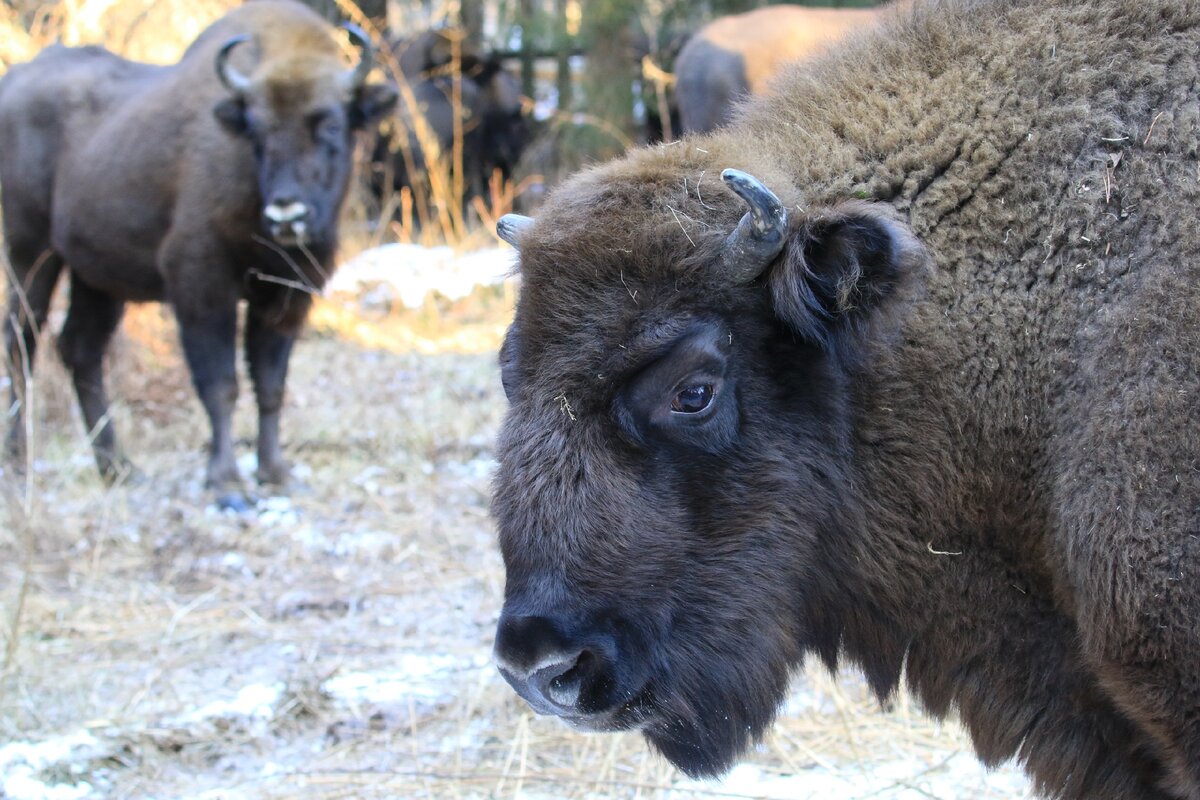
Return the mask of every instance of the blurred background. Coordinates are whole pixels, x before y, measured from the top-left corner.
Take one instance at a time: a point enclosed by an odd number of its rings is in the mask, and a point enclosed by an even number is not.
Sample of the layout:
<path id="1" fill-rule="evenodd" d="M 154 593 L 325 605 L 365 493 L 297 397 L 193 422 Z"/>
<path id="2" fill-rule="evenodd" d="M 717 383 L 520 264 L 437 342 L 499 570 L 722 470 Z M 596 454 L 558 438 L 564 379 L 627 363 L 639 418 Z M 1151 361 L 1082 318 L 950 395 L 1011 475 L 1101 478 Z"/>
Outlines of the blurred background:
<path id="1" fill-rule="evenodd" d="M 745 763 L 722 781 L 690 782 L 650 751 L 636 734 L 585 736 L 532 714 L 497 675 L 489 657 L 505 579 L 487 513 L 495 433 L 505 408 L 495 357 L 519 290 L 511 251 L 493 236 L 495 219 L 513 209 L 530 214 L 563 176 L 634 147 L 673 141 L 681 132 L 675 89 L 676 59 L 698 28 L 717 17 L 766 5 L 748 0 L 479 0 L 456 2 L 310 0 L 330 21 L 356 23 L 376 41 L 379 70 L 401 86 L 401 103 L 381 129 L 360 137 L 357 177 L 344 213 L 339 270 L 316 305 L 293 357 L 282 432 L 293 475 L 286 495 L 259 494 L 248 512 L 219 511 L 202 485 L 208 428 L 183 364 L 171 311 L 158 305 L 131 306 L 109 354 L 114 425 L 144 479 L 107 488 L 98 479 L 67 375 L 50 347 L 44 347 L 27 406 L 34 423 L 29 471 L 0 478 L 0 798 L 553 798 L 1015 798 L 1028 796 L 1028 784 L 1015 768 L 984 771 L 955 723 L 933 724 L 903 695 L 882 710 L 855 675 L 802 669 L 776 727 Z M 132 59 L 168 64 L 234 0 L 5 0 L 0 5 L 0 71 L 53 43 L 97 43 Z M 243 473 L 253 472 L 254 416 L 245 373 L 236 429 Z M 42 337 L 54 338 L 65 308 L 60 297 Z"/>

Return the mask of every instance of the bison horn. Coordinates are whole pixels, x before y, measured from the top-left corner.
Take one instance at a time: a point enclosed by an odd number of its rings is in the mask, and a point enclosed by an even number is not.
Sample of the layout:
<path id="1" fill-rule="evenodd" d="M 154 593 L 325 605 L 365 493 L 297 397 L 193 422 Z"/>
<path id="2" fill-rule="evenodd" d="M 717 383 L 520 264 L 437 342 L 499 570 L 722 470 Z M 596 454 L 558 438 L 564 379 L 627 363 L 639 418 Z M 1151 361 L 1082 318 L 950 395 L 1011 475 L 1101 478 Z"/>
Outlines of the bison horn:
<path id="1" fill-rule="evenodd" d="M 531 217 L 515 214 L 505 214 L 498 220 L 496 228 L 497 234 L 502 240 L 516 248 L 520 248 L 518 241 L 522 233 L 535 221 Z"/>
<path id="2" fill-rule="evenodd" d="M 236 46 L 251 39 L 251 35 L 243 34 L 227 40 L 220 48 L 215 59 L 216 72 L 222 84 L 236 95 L 241 95 L 249 89 L 251 83 L 249 78 L 234 68 L 228 61 L 230 54 Z"/>
<path id="3" fill-rule="evenodd" d="M 347 32 L 352 43 L 360 49 L 361 55 L 360 59 L 353 71 L 350 78 L 351 86 L 356 88 L 363 85 L 373 66 L 374 60 L 374 48 L 368 35 L 357 25 L 347 22 L 342 26 Z"/>
<path id="4" fill-rule="evenodd" d="M 723 263 L 738 282 L 748 282 L 758 277 L 783 248 L 787 224 L 787 211 L 777 196 L 754 176 L 736 169 L 725 169 L 721 175 L 723 181 L 750 206 L 750 211 L 744 215 L 735 229 L 727 238 L 723 250 Z"/>

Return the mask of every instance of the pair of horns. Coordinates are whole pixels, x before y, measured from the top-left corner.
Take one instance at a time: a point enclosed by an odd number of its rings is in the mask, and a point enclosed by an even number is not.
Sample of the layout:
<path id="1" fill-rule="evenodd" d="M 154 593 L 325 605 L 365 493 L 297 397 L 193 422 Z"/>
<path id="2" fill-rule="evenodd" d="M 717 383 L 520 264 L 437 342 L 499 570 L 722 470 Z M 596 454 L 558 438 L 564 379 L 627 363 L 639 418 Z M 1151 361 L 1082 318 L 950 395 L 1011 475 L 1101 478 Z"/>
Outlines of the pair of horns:
<path id="1" fill-rule="evenodd" d="M 759 276 L 781 251 L 786 239 L 787 211 L 776 195 L 754 176 L 736 169 L 725 169 L 720 176 L 728 187 L 746 202 L 750 210 L 743 216 L 734 230 L 726 239 L 722 252 L 722 262 L 727 272 L 738 282 L 749 282 Z M 497 234 L 502 240 L 519 249 L 523 233 L 533 222 L 533 218 L 515 214 L 506 214 L 497 222 Z"/>
<path id="2" fill-rule="evenodd" d="M 249 78 L 231 65 L 228 60 L 235 47 L 253 38 L 248 34 L 241 34 L 226 41 L 219 50 L 215 59 L 216 72 L 222 84 L 234 94 L 242 94 L 250 88 L 251 82 Z M 344 23 L 342 27 L 348 32 L 351 41 L 359 48 L 361 55 L 359 62 L 350 73 L 349 80 L 352 88 L 356 88 L 364 84 L 374 62 L 374 49 L 370 39 L 362 29 L 351 23 Z"/>

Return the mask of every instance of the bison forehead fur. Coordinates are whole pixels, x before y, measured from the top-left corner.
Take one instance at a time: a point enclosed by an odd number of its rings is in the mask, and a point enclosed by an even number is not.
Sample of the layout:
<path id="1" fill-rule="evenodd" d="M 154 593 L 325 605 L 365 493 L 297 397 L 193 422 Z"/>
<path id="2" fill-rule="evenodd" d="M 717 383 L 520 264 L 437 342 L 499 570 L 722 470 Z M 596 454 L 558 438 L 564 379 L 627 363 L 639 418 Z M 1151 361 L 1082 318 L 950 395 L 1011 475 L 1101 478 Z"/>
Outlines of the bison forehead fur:
<path id="1" fill-rule="evenodd" d="M 1044 795 L 1067 798 L 1200 798 L 1200 238 L 1196 168 L 1200 145 L 1200 5 L 1163 0 L 945 0 L 897 8 L 872 35 L 789 72 L 725 131 L 633 154 L 578 175 L 557 191 L 534 222 L 507 226 L 521 253 L 522 295 L 500 359 L 511 406 L 501 433 L 494 505 L 508 581 L 495 652 L 503 675 L 535 708 L 587 729 L 635 728 L 689 774 L 721 773 L 768 726 L 793 671 L 807 654 L 858 665 L 882 699 L 906 681 L 935 716 L 958 710 L 986 764 L 1020 759 Z M 789 216 L 783 248 L 751 274 L 730 272 L 728 237 L 747 207 L 720 179 L 728 166 L 749 172 L 777 194 Z"/>

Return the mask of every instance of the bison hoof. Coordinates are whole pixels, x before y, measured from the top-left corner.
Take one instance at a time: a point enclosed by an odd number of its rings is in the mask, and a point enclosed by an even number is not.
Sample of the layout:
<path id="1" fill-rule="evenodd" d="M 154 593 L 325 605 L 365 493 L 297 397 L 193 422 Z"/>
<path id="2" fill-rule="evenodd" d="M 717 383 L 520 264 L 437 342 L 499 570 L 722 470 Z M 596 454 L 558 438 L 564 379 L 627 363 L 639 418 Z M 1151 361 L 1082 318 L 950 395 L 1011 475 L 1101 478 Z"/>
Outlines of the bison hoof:
<path id="1" fill-rule="evenodd" d="M 290 466 L 285 462 L 282 461 L 270 464 L 261 464 L 256 472 L 256 478 L 260 484 L 279 487 L 287 484 L 290 473 Z"/>
<path id="2" fill-rule="evenodd" d="M 239 490 L 231 490 L 219 493 L 215 501 L 218 509 L 222 511 L 230 511 L 241 514 L 249 511 L 255 506 L 244 493 Z"/>

